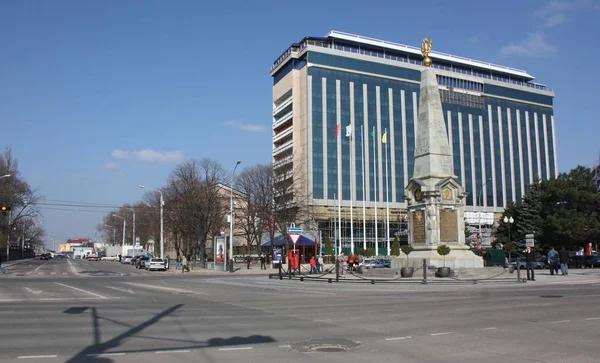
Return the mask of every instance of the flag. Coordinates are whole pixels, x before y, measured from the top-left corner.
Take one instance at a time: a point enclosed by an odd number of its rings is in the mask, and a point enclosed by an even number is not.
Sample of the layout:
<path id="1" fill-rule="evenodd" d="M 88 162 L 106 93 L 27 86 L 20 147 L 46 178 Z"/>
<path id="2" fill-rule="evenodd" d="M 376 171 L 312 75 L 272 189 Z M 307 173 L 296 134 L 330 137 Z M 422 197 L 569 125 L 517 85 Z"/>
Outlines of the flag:
<path id="1" fill-rule="evenodd" d="M 349 126 L 346 126 L 346 137 L 351 137 L 352 135 L 352 130 L 351 125 L 347 125 Z"/>
<path id="2" fill-rule="evenodd" d="M 385 144 L 386 142 L 387 144 L 387 130 L 382 137 L 382 138 L 381 142 Z"/>
<path id="3" fill-rule="evenodd" d="M 339 124 L 337 124 L 335 130 L 335 135 L 338 136 L 339 136 Z"/>

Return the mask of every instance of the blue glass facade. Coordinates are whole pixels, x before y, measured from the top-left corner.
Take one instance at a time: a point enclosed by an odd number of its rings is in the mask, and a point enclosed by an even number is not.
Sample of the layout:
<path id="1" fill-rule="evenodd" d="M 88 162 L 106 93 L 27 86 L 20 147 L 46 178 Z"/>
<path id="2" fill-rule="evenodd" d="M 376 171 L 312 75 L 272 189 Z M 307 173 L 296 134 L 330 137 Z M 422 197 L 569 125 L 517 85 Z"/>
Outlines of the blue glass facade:
<path id="1" fill-rule="evenodd" d="M 385 201 L 386 192 L 385 167 L 385 144 L 379 149 L 380 137 L 387 128 L 389 187 L 395 180 L 395 195 L 389 190 L 391 202 L 404 203 L 404 188 L 412 176 L 414 167 L 415 131 L 415 100 L 418 107 L 418 100 L 420 73 L 416 70 L 312 51 L 306 56 L 309 63 L 308 73 L 312 81 L 312 110 L 312 125 L 308 139 L 312 146 L 312 199 L 324 199 L 326 187 L 329 201 L 338 193 L 337 140 L 335 133 L 338 120 L 337 107 L 339 100 L 341 121 L 340 129 L 342 144 L 342 196 L 345 201 L 351 199 L 351 183 L 355 184 L 356 200 L 361 201 L 363 193 L 362 157 L 366 150 L 361 150 L 361 127 L 364 123 L 364 99 L 363 88 L 366 84 L 368 130 L 364 130 L 363 137 L 369 139 L 368 163 L 369 200 Z M 533 173 L 544 178 L 556 176 L 554 156 L 552 117 L 553 113 L 551 96 L 483 83 L 483 93 L 473 94 L 482 90 L 479 83 L 455 81 L 445 76 L 444 81 L 453 87 L 465 87 L 471 94 L 450 91 L 442 100 L 444 116 L 451 115 L 453 157 L 455 174 L 468 193 L 467 205 L 484 204 L 501 208 L 504 200 L 519 202 L 530 179 L 529 154 Z M 351 125 L 350 88 L 353 84 L 355 158 L 351 159 L 351 139 L 346 137 L 346 126 Z M 328 134 L 323 134 L 323 78 L 326 84 L 327 114 L 326 128 Z M 383 186 L 383 193 L 379 191 L 380 184 L 375 178 L 375 168 Z M 351 175 L 350 160 L 355 162 L 355 173 Z M 375 149 L 371 136 L 375 126 Z M 389 103 L 390 91 L 392 95 L 392 116 Z M 327 185 L 324 185 L 324 173 L 327 173 Z M 324 158 L 327 158 L 327 170 L 324 169 Z M 339 80 L 339 96 L 335 85 Z M 495 179 L 495 191 L 492 182 L 487 179 Z M 391 176 L 393 160 L 395 173 Z M 529 140 L 527 136 L 527 122 L 529 126 Z M 482 192 L 484 183 L 488 193 Z M 402 108 L 402 93 L 405 101 Z M 391 134 L 393 122 L 393 144 Z M 328 146 L 324 155 L 324 144 Z M 537 134 L 535 124 L 537 114 Z M 407 172 L 405 176 L 405 157 Z"/>

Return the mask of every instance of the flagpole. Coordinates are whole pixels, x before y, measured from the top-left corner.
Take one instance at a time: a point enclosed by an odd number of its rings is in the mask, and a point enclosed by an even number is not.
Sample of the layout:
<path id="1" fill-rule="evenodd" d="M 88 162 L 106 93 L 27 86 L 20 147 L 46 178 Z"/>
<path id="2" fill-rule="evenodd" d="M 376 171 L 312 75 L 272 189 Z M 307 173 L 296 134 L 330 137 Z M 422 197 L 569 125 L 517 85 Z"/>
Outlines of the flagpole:
<path id="1" fill-rule="evenodd" d="M 364 148 L 364 125 L 361 125 L 361 149 L 362 171 L 362 180 L 363 202 L 363 249 L 367 249 L 366 240 L 366 203 L 365 180 L 365 171 Z"/>
<path id="2" fill-rule="evenodd" d="M 373 167 L 374 171 L 374 204 L 375 230 L 374 228 L 375 236 L 375 250 L 374 252 L 375 256 L 378 256 L 378 243 L 377 208 L 377 181 L 378 183 L 377 175 L 377 171 L 376 148 L 376 141 L 377 139 L 375 131 L 375 127 L 373 127 L 373 149 L 374 163 Z"/>
<path id="3" fill-rule="evenodd" d="M 342 191 L 342 171 L 341 148 L 341 135 L 340 124 L 338 121 L 337 130 L 338 130 L 337 137 L 337 154 L 338 190 L 337 196 L 338 198 L 338 226 L 339 240 L 340 238 L 339 245 L 339 251 L 338 256 L 342 251 L 342 245 L 341 222 L 341 213 Z M 339 113 L 337 117 L 340 117 Z"/>
<path id="4" fill-rule="evenodd" d="M 337 250 L 337 245 L 338 247 L 337 240 L 337 226 L 336 222 L 337 220 L 335 216 L 335 212 L 334 213 L 334 260 L 336 255 L 338 255 Z M 336 202 L 336 193 L 334 193 L 334 209 L 335 211 Z"/>
<path id="5" fill-rule="evenodd" d="M 351 145 L 350 152 L 350 188 L 351 192 L 350 201 L 350 242 L 351 250 L 350 254 L 353 255 L 354 253 L 354 247 L 353 224 L 353 201 L 355 197 L 355 192 L 353 186 L 355 182 L 355 172 L 352 171 L 355 169 L 354 160 L 355 147 L 353 139 L 354 127 L 354 121 L 351 117 L 351 122 L 350 135 L 349 137 Z"/>
<path id="6" fill-rule="evenodd" d="M 385 130 L 386 139 L 385 146 L 385 169 L 386 177 L 385 175 L 386 181 L 386 224 L 387 246 L 387 255 L 389 256 L 391 255 L 390 246 L 390 238 L 389 215 L 389 188 L 388 165 L 388 148 L 387 131 L 387 127 Z"/>

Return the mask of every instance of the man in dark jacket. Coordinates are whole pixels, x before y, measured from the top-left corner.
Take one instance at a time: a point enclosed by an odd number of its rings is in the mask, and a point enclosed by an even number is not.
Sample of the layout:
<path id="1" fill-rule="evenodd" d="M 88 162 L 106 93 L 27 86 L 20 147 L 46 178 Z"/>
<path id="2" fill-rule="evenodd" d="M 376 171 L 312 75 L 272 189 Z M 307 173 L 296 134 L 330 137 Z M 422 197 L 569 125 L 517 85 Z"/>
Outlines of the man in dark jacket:
<path id="1" fill-rule="evenodd" d="M 570 258 L 570 256 L 567 250 L 562 246 L 560 251 L 559 252 L 559 256 L 560 268 L 563 276 L 564 275 L 568 275 L 568 262 Z"/>
<path id="2" fill-rule="evenodd" d="M 535 268 L 534 266 L 535 258 L 535 254 L 532 250 L 531 247 L 527 247 L 525 253 L 525 257 L 527 273 L 527 280 L 535 281 L 535 276 L 534 272 Z"/>

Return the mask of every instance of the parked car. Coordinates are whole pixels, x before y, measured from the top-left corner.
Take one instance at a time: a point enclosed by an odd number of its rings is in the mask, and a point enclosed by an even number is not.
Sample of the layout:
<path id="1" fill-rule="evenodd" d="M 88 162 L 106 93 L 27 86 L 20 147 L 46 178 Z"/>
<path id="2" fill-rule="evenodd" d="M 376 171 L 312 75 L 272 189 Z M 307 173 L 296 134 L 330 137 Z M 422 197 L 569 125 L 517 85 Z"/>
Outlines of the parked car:
<path id="1" fill-rule="evenodd" d="M 386 259 L 368 258 L 363 260 L 363 262 L 359 265 L 365 268 L 369 269 L 376 268 L 391 268 L 391 261 Z"/>
<path id="2" fill-rule="evenodd" d="M 145 268 L 145 265 L 150 258 L 146 256 L 142 256 L 144 257 L 141 257 L 136 260 L 135 267 L 138 269 Z"/>
<path id="3" fill-rule="evenodd" d="M 600 256 L 588 255 L 576 255 L 571 257 L 568 263 L 569 267 L 576 268 L 587 268 L 591 267 L 592 268 L 596 266 L 600 266 Z"/>
<path id="4" fill-rule="evenodd" d="M 122 263 L 125 264 L 131 264 L 131 262 L 133 258 L 132 256 L 126 256 L 122 257 Z"/>
<path id="5" fill-rule="evenodd" d="M 100 258 L 102 259 L 100 260 L 105 261 L 118 261 L 118 256 L 105 256 Z"/>
<path id="6" fill-rule="evenodd" d="M 533 267 L 536 269 L 544 269 L 549 268 L 549 265 L 546 258 L 537 261 L 533 262 Z M 511 263 L 511 265 L 515 265 L 521 270 L 526 269 L 526 263 L 525 258 L 519 258 L 515 261 L 514 259 Z"/>
<path id="7" fill-rule="evenodd" d="M 156 270 L 161 270 L 166 271 L 166 264 L 165 260 L 158 258 L 150 258 L 145 264 L 145 269 L 149 271 Z"/>

